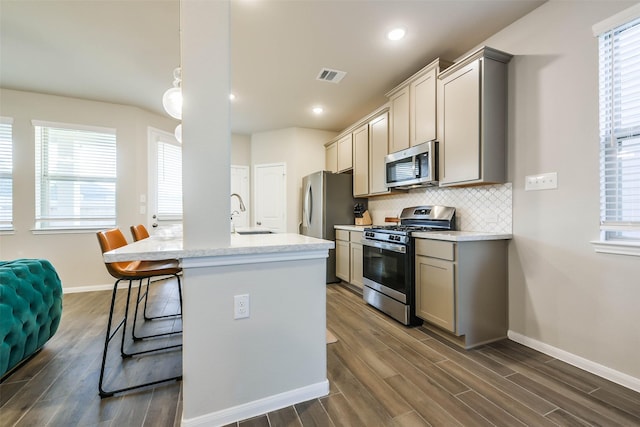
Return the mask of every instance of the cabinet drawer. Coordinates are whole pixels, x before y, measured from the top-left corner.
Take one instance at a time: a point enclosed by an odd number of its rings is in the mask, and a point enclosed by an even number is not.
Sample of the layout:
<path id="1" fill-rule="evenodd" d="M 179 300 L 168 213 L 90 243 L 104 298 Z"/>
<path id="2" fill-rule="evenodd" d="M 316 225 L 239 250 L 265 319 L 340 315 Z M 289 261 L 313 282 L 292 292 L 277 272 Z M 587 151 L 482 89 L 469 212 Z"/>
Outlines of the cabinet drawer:
<path id="1" fill-rule="evenodd" d="M 350 234 L 350 241 L 353 242 L 357 243 L 361 243 L 363 233 L 361 232 L 357 232 L 351 231 Z"/>
<path id="2" fill-rule="evenodd" d="M 336 229 L 335 232 L 335 234 L 336 240 L 350 241 L 349 231 L 345 230 Z"/>
<path id="3" fill-rule="evenodd" d="M 416 255 L 438 258 L 451 261 L 455 261 L 455 243 L 451 242 L 423 239 L 415 239 L 415 251 Z"/>

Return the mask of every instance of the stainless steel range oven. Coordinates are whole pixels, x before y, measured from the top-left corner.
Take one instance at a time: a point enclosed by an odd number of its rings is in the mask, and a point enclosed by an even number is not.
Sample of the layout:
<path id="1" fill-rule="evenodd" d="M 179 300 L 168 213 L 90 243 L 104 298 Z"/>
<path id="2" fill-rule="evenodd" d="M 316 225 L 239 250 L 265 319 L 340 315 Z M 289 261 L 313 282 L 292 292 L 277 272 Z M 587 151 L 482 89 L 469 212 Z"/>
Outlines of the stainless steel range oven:
<path id="1" fill-rule="evenodd" d="M 414 247 L 411 232 L 418 231 L 451 230 L 455 228 L 455 209 L 451 207 L 439 206 L 418 206 L 403 209 L 400 217 L 401 221 L 400 225 L 386 226 L 374 226 L 370 228 L 365 228 L 363 239 L 363 299 L 369 304 L 384 312 L 405 325 L 417 325 L 423 322 L 415 316 L 415 286 Z"/>

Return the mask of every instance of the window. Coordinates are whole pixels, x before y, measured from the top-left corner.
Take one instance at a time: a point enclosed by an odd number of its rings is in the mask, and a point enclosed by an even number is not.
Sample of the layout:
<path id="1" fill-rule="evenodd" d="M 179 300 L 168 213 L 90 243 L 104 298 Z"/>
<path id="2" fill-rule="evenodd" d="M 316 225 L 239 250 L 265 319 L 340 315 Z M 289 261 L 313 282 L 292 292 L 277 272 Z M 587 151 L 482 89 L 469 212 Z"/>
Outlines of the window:
<path id="1" fill-rule="evenodd" d="M 36 229 L 94 229 L 116 226 L 116 139 L 115 130 L 111 129 L 41 122 L 34 121 L 35 133 L 36 165 Z"/>
<path id="2" fill-rule="evenodd" d="M 600 184 L 601 236 L 602 240 L 620 242 L 640 242 L 640 17 L 633 19 L 627 18 L 624 24 L 617 22 L 615 26 L 597 34 L 599 39 L 600 115 Z"/>
<path id="3" fill-rule="evenodd" d="M 13 167 L 12 158 L 12 119 L 0 117 L 0 230 L 12 230 L 13 206 L 13 180 L 12 171 Z"/>

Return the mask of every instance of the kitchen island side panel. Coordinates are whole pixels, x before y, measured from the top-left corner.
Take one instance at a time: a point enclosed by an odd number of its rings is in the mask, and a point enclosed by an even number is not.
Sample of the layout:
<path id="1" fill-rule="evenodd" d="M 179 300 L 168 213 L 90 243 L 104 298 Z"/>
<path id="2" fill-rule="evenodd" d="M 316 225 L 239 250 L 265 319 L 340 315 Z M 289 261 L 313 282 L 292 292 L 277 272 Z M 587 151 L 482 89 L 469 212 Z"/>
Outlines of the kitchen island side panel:
<path id="1" fill-rule="evenodd" d="M 328 393 L 325 332 L 326 328 L 325 258 L 192 268 L 184 268 L 184 346 L 183 350 L 184 392 L 183 425 L 220 425 L 247 418 L 317 397 Z M 249 295 L 249 318 L 234 320 L 234 295 Z"/>

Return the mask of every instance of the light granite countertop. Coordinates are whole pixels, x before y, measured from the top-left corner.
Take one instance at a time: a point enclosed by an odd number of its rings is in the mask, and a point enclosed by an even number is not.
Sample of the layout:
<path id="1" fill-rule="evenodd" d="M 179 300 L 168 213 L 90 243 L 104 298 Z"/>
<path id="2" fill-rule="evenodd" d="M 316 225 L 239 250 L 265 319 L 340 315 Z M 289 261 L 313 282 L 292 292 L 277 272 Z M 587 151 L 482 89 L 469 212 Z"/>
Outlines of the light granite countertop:
<path id="1" fill-rule="evenodd" d="M 412 237 L 425 239 L 451 241 L 456 242 L 469 241 L 492 240 L 507 240 L 512 239 L 512 234 L 468 231 L 432 231 L 430 232 L 416 232 L 412 233 Z"/>
<path id="2" fill-rule="evenodd" d="M 337 229 L 349 231 L 363 232 L 365 228 L 369 228 L 373 226 L 371 225 L 365 225 L 367 226 L 361 225 L 336 225 L 335 224 L 334 229 Z"/>
<path id="3" fill-rule="evenodd" d="M 276 253 L 322 251 L 326 251 L 335 247 L 334 242 L 291 233 L 274 233 L 272 234 L 254 234 L 246 235 L 232 234 L 229 246 L 225 247 L 216 247 L 197 249 L 183 249 L 182 236 L 155 236 L 129 244 L 124 247 L 104 253 L 104 262 L 113 262 L 143 260 L 181 259 L 189 258 L 212 257 L 221 257 Z"/>
<path id="4" fill-rule="evenodd" d="M 436 240 L 441 240 L 457 242 L 464 241 L 493 240 L 507 240 L 512 239 L 512 234 L 498 233 L 467 231 L 434 231 L 430 232 L 416 232 L 412 233 L 412 237 Z M 337 229 L 351 231 L 362 231 L 366 228 L 376 227 L 373 225 L 362 226 L 352 225 L 335 225 L 334 228 Z"/>

